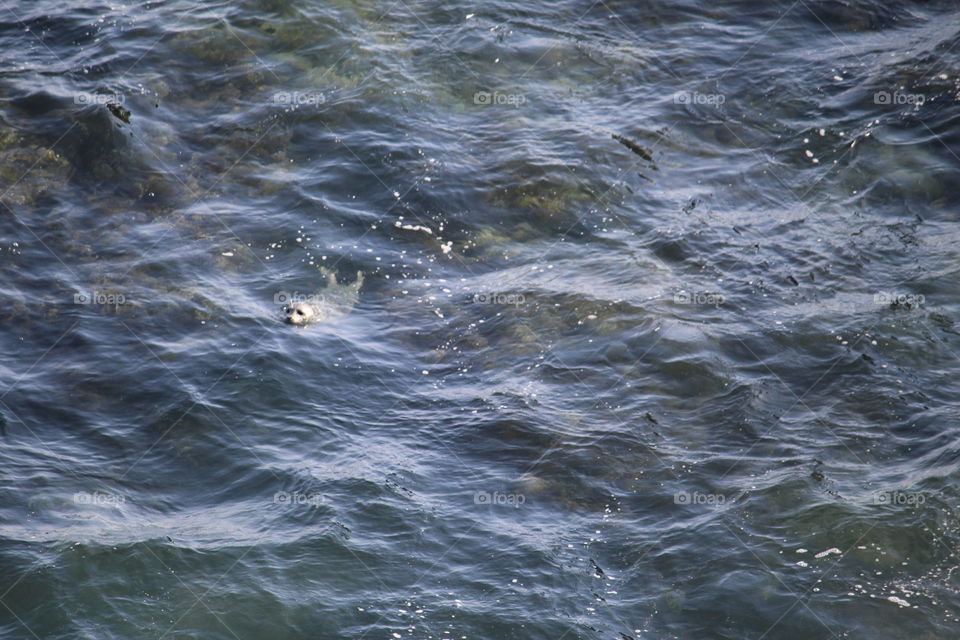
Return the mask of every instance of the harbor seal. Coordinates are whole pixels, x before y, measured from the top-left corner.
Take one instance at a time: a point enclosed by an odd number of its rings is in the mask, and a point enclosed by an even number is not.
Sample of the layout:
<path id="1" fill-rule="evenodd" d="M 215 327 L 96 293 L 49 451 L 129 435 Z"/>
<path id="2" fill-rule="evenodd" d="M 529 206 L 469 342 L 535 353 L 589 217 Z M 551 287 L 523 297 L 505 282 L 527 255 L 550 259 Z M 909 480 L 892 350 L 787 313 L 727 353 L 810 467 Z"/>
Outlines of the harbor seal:
<path id="1" fill-rule="evenodd" d="M 304 297 L 294 297 L 283 309 L 285 323 L 301 326 L 333 320 L 349 313 L 357 302 L 364 278 L 363 272 L 358 271 L 356 280 L 349 284 L 339 284 L 335 273 L 321 267 L 320 271 L 326 278 L 327 286 L 316 294 Z"/>

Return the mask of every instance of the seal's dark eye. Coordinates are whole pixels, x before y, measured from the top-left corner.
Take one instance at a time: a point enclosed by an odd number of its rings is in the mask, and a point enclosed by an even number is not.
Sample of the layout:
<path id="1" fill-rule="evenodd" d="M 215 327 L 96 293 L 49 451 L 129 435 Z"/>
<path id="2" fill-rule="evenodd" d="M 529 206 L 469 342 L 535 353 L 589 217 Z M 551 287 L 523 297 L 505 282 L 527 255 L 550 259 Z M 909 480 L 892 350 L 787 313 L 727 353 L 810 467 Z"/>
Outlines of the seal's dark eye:
<path id="1" fill-rule="evenodd" d="M 303 314 L 302 310 L 298 310 L 300 309 L 296 310 L 296 313 L 299 315 L 303 315 Z"/>

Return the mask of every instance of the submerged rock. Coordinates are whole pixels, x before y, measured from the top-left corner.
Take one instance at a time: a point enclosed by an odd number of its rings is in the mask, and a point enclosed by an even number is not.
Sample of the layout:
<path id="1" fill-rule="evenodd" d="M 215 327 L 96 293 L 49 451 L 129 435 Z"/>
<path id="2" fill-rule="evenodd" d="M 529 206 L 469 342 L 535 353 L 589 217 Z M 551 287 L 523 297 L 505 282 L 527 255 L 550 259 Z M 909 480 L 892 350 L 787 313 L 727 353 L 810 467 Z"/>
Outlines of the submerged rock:
<path id="1" fill-rule="evenodd" d="M 5 204 L 23 206 L 32 205 L 45 196 L 63 187 L 73 173 L 70 163 L 63 157 L 51 149 L 30 142 L 10 131 L 0 134 L 0 182 L 3 186 L 0 196 Z"/>

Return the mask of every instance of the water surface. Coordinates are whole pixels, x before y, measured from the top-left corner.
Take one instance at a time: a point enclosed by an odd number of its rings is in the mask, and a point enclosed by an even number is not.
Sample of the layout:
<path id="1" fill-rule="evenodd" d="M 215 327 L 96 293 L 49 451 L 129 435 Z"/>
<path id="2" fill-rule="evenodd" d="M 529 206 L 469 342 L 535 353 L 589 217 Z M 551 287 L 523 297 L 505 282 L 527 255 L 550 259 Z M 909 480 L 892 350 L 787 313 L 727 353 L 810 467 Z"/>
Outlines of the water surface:
<path id="1" fill-rule="evenodd" d="M 331 0 L 107 3 L 36 1 L 0 11 L 0 270 L 0 636 L 14 638 L 376 639 L 951 638 L 958 622 L 958 452 L 957 213 L 960 203 L 959 12 L 952 2 L 657 2 L 455 3 Z M 302 329 L 282 323 L 283 301 L 323 290 L 322 266 L 346 284 L 365 274 L 359 300 L 348 316 Z"/>

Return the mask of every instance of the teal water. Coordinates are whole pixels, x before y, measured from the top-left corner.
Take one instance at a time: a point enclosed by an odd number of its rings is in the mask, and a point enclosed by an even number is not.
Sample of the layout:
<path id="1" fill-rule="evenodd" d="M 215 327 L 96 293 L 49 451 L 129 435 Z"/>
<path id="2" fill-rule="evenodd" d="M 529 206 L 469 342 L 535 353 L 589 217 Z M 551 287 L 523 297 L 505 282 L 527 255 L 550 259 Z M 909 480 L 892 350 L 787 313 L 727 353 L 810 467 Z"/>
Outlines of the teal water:
<path id="1" fill-rule="evenodd" d="M 0 12 L 0 584 L 0 638 L 353 639 L 950 638 L 960 623 L 958 439 L 958 214 L 960 202 L 960 12 L 953 2 L 559 2 L 550 4 L 271 0 L 94 3 L 7 3 Z M 285 301 L 324 292 L 326 269 L 343 285 L 365 278 L 344 316 L 302 328 L 283 323 Z"/>

